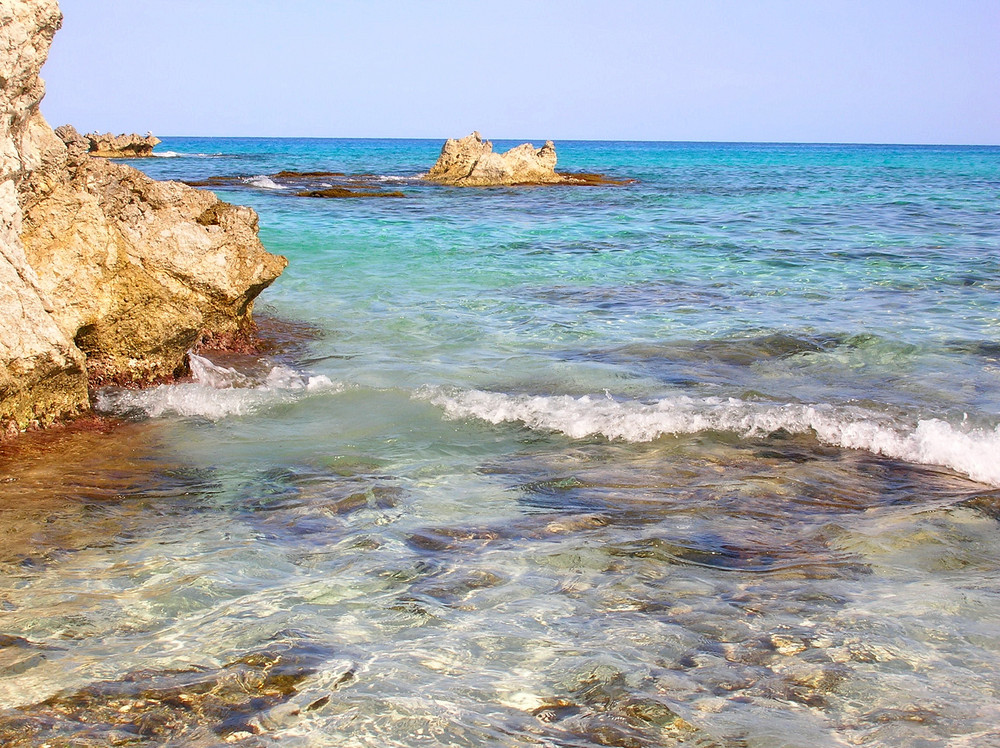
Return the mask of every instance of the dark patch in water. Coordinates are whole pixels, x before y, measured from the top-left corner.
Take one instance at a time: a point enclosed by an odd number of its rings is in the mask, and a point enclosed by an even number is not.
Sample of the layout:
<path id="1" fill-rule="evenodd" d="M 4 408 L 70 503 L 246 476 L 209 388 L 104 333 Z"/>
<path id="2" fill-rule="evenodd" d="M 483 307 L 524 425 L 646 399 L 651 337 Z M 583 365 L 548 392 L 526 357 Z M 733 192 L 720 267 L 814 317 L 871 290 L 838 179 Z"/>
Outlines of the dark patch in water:
<path id="1" fill-rule="evenodd" d="M 22 673 L 44 662 L 47 658 L 47 652 L 56 651 L 60 648 L 35 643 L 22 637 L 0 634 L 0 677 L 8 677 Z"/>
<path id="2" fill-rule="evenodd" d="M 416 595 L 425 595 L 447 605 L 453 605 L 457 604 L 476 591 L 496 587 L 504 584 L 508 580 L 491 572 L 477 569 L 465 570 L 457 568 L 452 568 L 443 571 L 439 571 L 414 583 L 411 589 Z"/>
<path id="3" fill-rule="evenodd" d="M 946 349 L 951 352 L 959 353 L 979 357 L 990 363 L 1000 363 L 1000 342 L 987 340 L 979 341 L 965 341 L 957 340 L 946 343 Z"/>
<path id="4" fill-rule="evenodd" d="M 652 306 L 665 311 L 679 307 L 710 305 L 718 310 L 733 306 L 732 298 L 724 291 L 717 291 L 707 288 L 697 288 L 683 282 L 667 280 L 654 280 L 645 282 L 622 285 L 564 286 L 542 289 L 532 289 L 528 291 L 528 297 L 561 307 L 586 308 L 607 312 L 618 311 L 647 310 Z M 568 247 L 579 247 L 579 243 L 569 243 Z"/>
<path id="5" fill-rule="evenodd" d="M 118 680 L 97 682 L 73 693 L 61 693 L 35 705 L 0 711 L 0 743 L 6 746 L 69 745 L 80 746 L 129 745 L 162 745 L 166 741 L 178 744 L 209 744 L 213 735 L 228 742 L 251 737 L 261 731 L 252 718 L 291 698 L 297 691 L 297 686 L 331 655 L 329 650 L 304 642 L 295 642 L 245 654 L 220 668 L 196 668 L 160 671 L 144 670 L 130 672 Z"/>
<path id="6" fill-rule="evenodd" d="M 578 478 L 572 476 L 563 478 L 556 478 L 540 481 L 534 481 L 517 486 L 515 490 L 520 492 L 520 501 L 528 511 L 549 512 L 582 512 L 605 511 L 610 508 L 607 499 L 601 496 L 598 486 L 589 486 Z"/>
<path id="7" fill-rule="evenodd" d="M 615 556 L 623 556 L 635 559 L 646 559 L 669 564 L 687 564 L 720 570 L 772 574 L 788 577 L 817 579 L 855 576 L 871 573 L 867 565 L 858 563 L 848 554 L 828 550 L 820 555 L 810 542 L 792 542 L 786 545 L 770 544 L 754 545 L 749 543 L 739 544 L 728 538 L 703 536 L 683 543 L 660 538 L 652 538 L 614 546 L 608 551 Z"/>
<path id="8" fill-rule="evenodd" d="M 557 741 L 557 745 L 616 746 L 623 748 L 651 748 L 660 746 L 695 745 L 705 748 L 718 748 L 718 744 L 707 735 L 677 714 L 665 700 L 642 693 L 650 691 L 650 684 L 637 688 L 630 684 L 624 672 L 604 662 L 597 662 L 590 669 L 580 673 L 565 695 L 548 698 L 530 712 L 537 719 L 548 738 Z M 736 748 L 740 743 L 726 743 Z"/>
<path id="9" fill-rule="evenodd" d="M 961 501 L 959 505 L 979 512 L 985 516 L 995 520 L 1000 521 L 1000 489 L 981 493 Z"/>
<path id="10" fill-rule="evenodd" d="M 126 544 L 151 529 L 162 526 L 163 517 L 191 511 L 191 496 L 209 496 L 221 489 L 212 471 L 176 463 L 162 450 L 156 424 L 120 424 L 110 430 L 60 430 L 28 435 L 0 461 L 4 489 L 0 493 L 0 533 L 5 539 L 0 551 L 0 568 L 7 564 L 39 567 L 66 558 L 66 554 L 89 548 L 103 548 Z"/>
<path id="11" fill-rule="evenodd" d="M 436 527 L 422 530 L 410 534 L 407 538 L 408 544 L 419 550 L 432 552 L 451 551 L 460 549 L 467 550 L 494 543 L 505 538 L 506 534 L 499 529 L 477 528 Z"/>
<path id="12" fill-rule="evenodd" d="M 259 189 L 279 195 L 312 198 L 406 197 L 406 195 L 398 190 L 388 191 L 384 189 L 384 180 L 376 174 L 357 174 L 349 175 L 341 172 L 321 171 L 303 171 L 282 170 L 266 177 L 280 188 L 255 185 L 253 181 L 259 175 L 232 175 L 212 176 L 201 180 L 185 181 L 189 186 L 216 188 Z"/>
<path id="13" fill-rule="evenodd" d="M 254 320 L 257 326 L 257 333 L 264 353 L 298 359 L 307 353 L 310 344 L 325 337 L 326 333 L 321 327 L 302 321 L 278 317 L 275 311 L 266 307 L 258 307 Z"/>
<path id="14" fill-rule="evenodd" d="M 782 359 L 806 353 L 815 353 L 830 350 L 841 342 L 842 338 L 832 335 L 810 336 L 795 336 L 782 333 L 777 333 L 756 337 L 698 340 L 679 340 L 658 344 L 631 344 L 603 352 L 592 354 L 595 359 L 622 362 L 653 363 L 659 361 L 667 363 L 678 362 L 691 362 L 746 367 L 763 360 Z"/>

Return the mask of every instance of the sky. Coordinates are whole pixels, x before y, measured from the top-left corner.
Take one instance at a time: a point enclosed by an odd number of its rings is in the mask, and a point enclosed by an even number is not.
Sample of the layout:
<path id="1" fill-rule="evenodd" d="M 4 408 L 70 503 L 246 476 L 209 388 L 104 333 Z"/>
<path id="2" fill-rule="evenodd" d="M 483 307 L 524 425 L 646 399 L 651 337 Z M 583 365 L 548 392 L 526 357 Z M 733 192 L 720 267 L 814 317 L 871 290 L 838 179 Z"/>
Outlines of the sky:
<path id="1" fill-rule="evenodd" d="M 71 122 L 81 131 L 153 132 L 159 135 L 459 138 L 475 129 L 492 139 L 557 139 L 972 144 L 1000 144 L 1000 0 L 495 0 L 59 0 L 65 19 L 43 71 L 48 91 L 41 110 L 53 126 Z"/>

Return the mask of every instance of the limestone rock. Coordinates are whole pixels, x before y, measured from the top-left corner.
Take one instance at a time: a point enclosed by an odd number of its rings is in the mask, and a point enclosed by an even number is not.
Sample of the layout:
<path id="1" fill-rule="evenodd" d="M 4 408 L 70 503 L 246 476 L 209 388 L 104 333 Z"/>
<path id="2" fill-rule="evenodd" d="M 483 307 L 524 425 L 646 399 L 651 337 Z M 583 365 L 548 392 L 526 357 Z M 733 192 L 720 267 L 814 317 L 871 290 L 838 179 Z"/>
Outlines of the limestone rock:
<path id="1" fill-rule="evenodd" d="M 130 167 L 90 157 L 90 143 L 69 126 L 55 134 L 37 109 L 45 88 L 38 75 L 61 19 L 56 0 L 0 0 L 0 428 L 7 432 L 49 422 L 88 408 L 88 373 L 92 381 L 145 382 L 175 374 L 184 367 L 186 350 L 202 337 L 233 338 L 250 331 L 253 300 L 283 269 L 287 260 L 264 251 L 258 237 L 255 211 L 225 204 L 213 194 L 173 182 L 156 182 Z"/>
<path id="2" fill-rule="evenodd" d="M 54 320 L 87 355 L 92 380 L 142 383 L 172 376 L 183 368 L 185 353 L 204 334 L 233 337 L 249 331 L 253 299 L 279 275 L 287 261 L 265 251 L 257 236 L 257 214 L 250 208 L 231 206 L 212 194 L 175 182 L 158 182 L 130 167 L 98 159 L 86 159 L 49 193 L 27 202 L 22 237 L 28 262 L 37 270 L 41 290 L 52 299 Z"/>
<path id="3" fill-rule="evenodd" d="M 477 131 L 463 138 L 447 140 L 436 163 L 425 176 L 427 180 L 443 184 L 462 186 L 496 186 L 538 184 L 557 184 L 564 181 L 564 177 L 555 172 L 556 152 L 553 142 L 548 140 L 542 148 L 536 149 L 528 142 L 501 154 L 495 153 L 491 142 L 483 140 Z"/>
<path id="4" fill-rule="evenodd" d="M 161 141 L 150 133 L 144 136 L 136 134 L 121 134 L 116 136 L 111 133 L 100 134 L 95 132 L 84 136 L 88 142 L 88 151 L 94 156 L 109 158 L 128 158 L 149 157 L 153 155 L 153 149 Z"/>
<path id="5" fill-rule="evenodd" d="M 70 415 L 88 406 L 83 355 L 50 316 L 51 304 L 42 290 L 36 273 L 27 261 L 20 238 L 22 215 L 18 190 L 33 169 L 41 167 L 41 153 L 38 147 L 37 108 L 44 89 L 38 76 L 53 36 L 62 20 L 55 0 L 0 0 L 0 125 L 0 427 L 5 433 Z"/>

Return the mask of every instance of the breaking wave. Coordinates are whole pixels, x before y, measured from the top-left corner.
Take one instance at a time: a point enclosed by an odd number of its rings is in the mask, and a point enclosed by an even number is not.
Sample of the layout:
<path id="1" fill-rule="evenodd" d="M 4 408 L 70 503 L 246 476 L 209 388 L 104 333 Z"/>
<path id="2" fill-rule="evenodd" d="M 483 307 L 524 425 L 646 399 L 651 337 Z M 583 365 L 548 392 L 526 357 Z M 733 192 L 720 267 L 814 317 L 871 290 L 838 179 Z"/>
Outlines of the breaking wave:
<path id="1" fill-rule="evenodd" d="M 239 372 L 235 369 L 219 366 L 196 354 L 190 354 L 190 365 L 194 381 L 160 386 L 142 390 L 107 388 L 97 394 L 96 409 L 102 412 L 122 416 L 141 416 L 153 418 L 169 415 L 206 418 L 212 420 L 252 413 L 264 407 L 296 399 L 304 393 L 342 391 L 344 387 L 324 376 L 309 376 L 282 365 L 273 366 L 263 378 L 258 379 Z"/>
<path id="2" fill-rule="evenodd" d="M 194 153 L 184 153 L 173 151 L 160 151 L 158 152 L 153 152 L 151 155 L 156 158 L 219 158 L 224 154 Z"/>
<path id="3" fill-rule="evenodd" d="M 277 190 L 284 190 L 286 188 L 272 180 L 271 178 L 265 175 L 255 175 L 257 176 L 247 177 L 242 180 L 248 185 L 262 189 Z"/>
<path id="4" fill-rule="evenodd" d="M 945 466 L 984 483 L 1000 487 L 1000 425 L 993 429 L 957 427 L 941 419 L 925 419 L 908 426 L 888 415 L 854 406 L 836 406 L 825 404 L 771 404 L 750 402 L 734 398 L 712 398 L 670 397 L 647 403 L 601 397 L 511 395 L 477 390 L 453 391 L 427 388 L 417 395 L 444 409 L 447 418 L 476 418 L 496 424 L 507 422 L 523 423 L 527 428 L 560 432 L 572 438 L 600 436 L 613 440 L 644 442 L 666 435 L 692 434 L 707 431 L 733 432 L 746 436 L 763 436 L 781 429 L 793 433 L 813 433 L 820 442 L 845 448 L 856 449 L 919 464 Z"/>

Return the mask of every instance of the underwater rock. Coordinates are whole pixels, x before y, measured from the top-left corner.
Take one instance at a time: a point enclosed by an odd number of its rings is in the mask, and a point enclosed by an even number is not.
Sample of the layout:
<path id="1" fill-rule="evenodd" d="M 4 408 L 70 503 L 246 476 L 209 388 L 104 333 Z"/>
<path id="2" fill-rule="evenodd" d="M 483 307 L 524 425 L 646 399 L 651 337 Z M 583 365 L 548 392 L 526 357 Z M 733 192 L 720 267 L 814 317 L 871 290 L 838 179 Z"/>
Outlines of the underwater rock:
<path id="1" fill-rule="evenodd" d="M 144 136 L 136 134 L 120 134 L 116 136 L 111 133 L 100 134 L 95 132 L 84 136 L 88 143 L 88 152 L 93 156 L 108 158 L 128 158 L 151 157 L 155 146 L 162 142 L 150 133 Z"/>
<path id="2" fill-rule="evenodd" d="M 346 198 L 369 197 L 405 197 L 404 193 L 397 190 L 393 191 L 367 190 L 354 190 L 342 187 L 333 187 L 329 188 L 316 190 L 308 190 L 297 192 L 296 196 L 302 197 L 321 198 Z"/>
<path id="3" fill-rule="evenodd" d="M 0 114 L 0 320 L 0 432 L 6 434 L 48 424 L 88 409 L 87 381 L 142 383 L 174 375 L 185 367 L 185 352 L 204 335 L 237 337 L 251 333 L 253 299 L 285 268 L 285 259 L 266 252 L 258 240 L 256 212 L 221 202 L 214 195 L 171 182 L 157 182 L 129 167 L 90 157 L 90 143 L 70 126 L 53 132 L 38 109 L 45 87 L 38 75 L 62 18 L 56 0 L 0 0 Z"/>
<path id="4" fill-rule="evenodd" d="M 0 744 L 7 746 L 67 745 L 82 746 L 131 745 L 162 745 L 175 740 L 184 745 L 209 745 L 244 740 L 262 732 L 257 718 L 296 695 L 300 683 L 314 673 L 323 659 L 321 650 L 299 644 L 252 652 L 219 668 L 193 667 L 189 669 L 159 671 L 145 670 L 128 673 L 119 680 L 96 682 L 76 692 L 62 692 L 37 704 L 0 711 Z"/>

